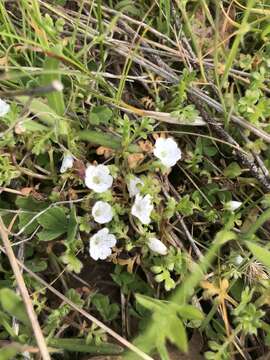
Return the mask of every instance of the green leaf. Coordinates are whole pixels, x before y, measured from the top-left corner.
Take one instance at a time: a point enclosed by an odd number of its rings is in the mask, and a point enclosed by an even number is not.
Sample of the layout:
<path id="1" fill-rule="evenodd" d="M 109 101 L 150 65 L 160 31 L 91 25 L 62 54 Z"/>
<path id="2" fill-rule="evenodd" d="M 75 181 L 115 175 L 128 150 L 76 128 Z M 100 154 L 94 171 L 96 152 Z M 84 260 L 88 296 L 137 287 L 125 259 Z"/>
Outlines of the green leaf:
<path id="1" fill-rule="evenodd" d="M 40 225 L 47 229 L 59 229 L 59 225 L 60 227 L 61 225 L 63 232 L 67 231 L 67 220 L 65 212 L 63 208 L 61 207 L 55 206 L 47 211 L 38 218 L 38 221 Z"/>
<path id="2" fill-rule="evenodd" d="M 154 311 L 159 311 L 161 310 L 163 305 L 161 300 L 159 300 L 143 295 L 139 294 L 135 294 L 137 302 L 147 309 L 153 312 Z"/>
<path id="3" fill-rule="evenodd" d="M 89 122 L 93 125 L 98 125 L 102 124 L 107 125 L 113 114 L 111 109 L 109 107 L 105 106 L 94 106 L 89 114 Z"/>
<path id="4" fill-rule="evenodd" d="M 233 162 L 224 170 L 224 176 L 228 177 L 229 178 L 235 178 L 241 175 L 242 171 L 242 170 L 238 164 L 239 163 Z"/>
<path id="5" fill-rule="evenodd" d="M 269 35 L 270 31 L 270 24 L 268 24 L 263 30 L 261 34 L 262 39 L 265 41 L 268 39 L 266 37 Z"/>
<path id="6" fill-rule="evenodd" d="M 40 232 L 38 234 L 39 239 L 42 241 L 50 241 L 67 232 L 68 226 L 66 214 L 63 208 L 57 206 L 50 209 L 43 214 L 38 218 L 38 222 L 44 229 Z"/>
<path id="7" fill-rule="evenodd" d="M 64 233 L 61 229 L 46 230 L 44 229 L 37 234 L 40 241 L 50 241 L 55 239 Z"/>
<path id="8" fill-rule="evenodd" d="M 109 297 L 102 294 L 95 294 L 92 299 L 93 304 L 96 308 L 105 321 L 111 321 L 117 317 L 119 312 L 119 308 L 118 304 L 115 303 L 111 304 L 110 303 Z"/>
<path id="9" fill-rule="evenodd" d="M 188 346 L 186 331 L 181 319 L 176 315 L 174 311 L 170 311 L 166 310 L 165 312 L 163 311 L 155 312 L 153 316 L 153 320 L 155 321 L 155 325 L 159 327 L 159 331 L 156 336 L 155 340 L 156 344 L 155 344 L 157 348 L 160 343 L 165 343 L 167 339 L 178 347 L 182 351 L 187 352 Z"/>
<path id="10" fill-rule="evenodd" d="M 34 258 L 34 259 L 29 260 L 25 262 L 25 264 L 31 271 L 36 272 L 41 272 L 46 270 L 47 268 L 47 262 L 38 258 Z"/>
<path id="11" fill-rule="evenodd" d="M 38 233 L 38 236 L 41 241 L 50 241 L 67 232 L 68 228 L 67 218 L 64 209 L 61 207 L 53 207 L 43 214 L 37 219 L 39 224 L 44 228 L 41 232 Z"/>
<path id="12" fill-rule="evenodd" d="M 77 273 L 80 273 L 83 266 L 82 262 L 72 253 L 70 251 L 66 251 L 61 257 L 61 261 L 65 264 L 67 265 L 68 272 L 69 271 Z"/>
<path id="13" fill-rule="evenodd" d="M 19 352 L 19 349 L 17 347 L 13 347 L 9 345 L 0 349 L 0 359 L 3 360 L 10 360 L 14 359 L 15 355 Z"/>
<path id="14" fill-rule="evenodd" d="M 182 215 L 187 216 L 192 215 L 193 213 L 194 203 L 190 200 L 190 196 L 189 195 L 185 195 L 185 196 L 181 198 L 181 199 L 178 203 L 176 207 L 176 210 L 182 214 Z"/>
<path id="15" fill-rule="evenodd" d="M 56 73 L 50 74 L 46 73 L 48 74 L 43 75 L 42 80 L 42 84 L 46 86 L 47 85 L 51 84 L 53 81 L 57 80 L 61 83 L 61 76 L 59 72 L 58 73 L 55 71 L 59 69 L 59 66 L 60 62 L 57 58 L 47 57 L 44 62 L 44 70 L 48 72 L 51 70 L 55 72 Z M 49 106 L 59 115 L 62 116 L 64 115 L 65 109 L 64 99 L 62 91 L 54 91 L 49 93 L 45 96 L 47 97 Z M 55 53 L 59 53 L 59 56 L 62 52 L 62 51 L 59 47 L 59 46 L 52 49 Z"/>
<path id="16" fill-rule="evenodd" d="M 31 100 L 31 102 L 28 107 L 30 112 L 34 114 L 47 125 L 51 127 L 54 127 L 56 122 L 57 122 L 61 119 L 60 118 L 50 106 L 46 104 L 41 100 L 37 98 L 35 98 Z M 24 97 L 17 97 L 16 99 L 24 105 L 28 103 L 29 98 L 26 96 L 22 96 Z"/>
<path id="17" fill-rule="evenodd" d="M 77 231 L 78 226 L 77 222 L 76 213 L 76 208 L 74 205 L 71 210 L 70 216 L 68 224 L 67 233 L 67 242 L 71 243 L 74 242 Z"/>
<path id="18" fill-rule="evenodd" d="M 165 290 L 168 291 L 169 291 L 175 288 L 176 284 L 174 280 L 170 277 L 168 276 L 165 280 Z"/>
<path id="19" fill-rule="evenodd" d="M 37 200 L 31 196 L 26 197 L 22 196 L 18 196 L 15 203 L 20 208 L 24 210 L 35 211 L 41 210 L 45 208 L 43 207 L 46 207 L 46 203 Z"/>
<path id="20" fill-rule="evenodd" d="M 121 149 L 122 145 L 121 144 L 121 138 L 113 135 L 91 130 L 85 130 L 78 133 L 79 140 L 83 140 L 88 141 L 91 143 L 103 146 L 114 149 Z"/>
<path id="21" fill-rule="evenodd" d="M 42 124 L 41 124 L 34 120 L 28 119 L 26 119 L 23 123 L 23 127 L 26 131 L 27 132 L 34 132 L 32 133 L 39 132 L 44 132 L 48 131 L 48 127 Z"/>
<path id="22" fill-rule="evenodd" d="M 195 320 L 203 320 L 204 317 L 202 312 L 195 307 L 191 305 L 177 305 L 177 313 L 182 317 L 180 318 Z M 173 305 L 175 304 L 171 304 L 169 305 Z"/>
<path id="23" fill-rule="evenodd" d="M 266 266 L 270 269 L 270 253 L 269 251 L 253 242 L 247 241 L 245 243 L 251 252 L 262 264 Z"/>
<path id="24" fill-rule="evenodd" d="M 226 230 L 221 230 L 216 234 L 215 238 L 215 242 L 219 245 L 225 244 L 227 242 L 233 240 L 237 238 L 236 234 L 232 231 Z"/>
<path id="25" fill-rule="evenodd" d="M 85 300 L 81 299 L 81 295 L 74 289 L 72 288 L 68 290 L 65 295 L 69 299 L 78 306 L 81 307 L 84 305 L 84 301 Z"/>
<path id="26" fill-rule="evenodd" d="M 145 294 L 152 295 L 153 293 L 152 289 L 149 286 L 145 281 L 143 281 L 139 275 L 135 273 L 129 273 L 123 270 L 123 267 L 122 267 L 118 265 L 115 268 L 115 272 L 111 276 L 114 282 L 118 284 L 121 288 L 124 294 L 128 294 L 130 291 L 135 292 L 139 292 Z"/>
<path id="27" fill-rule="evenodd" d="M 114 136 L 114 135 L 92 130 L 83 130 L 78 133 L 78 136 L 79 140 L 89 141 L 90 143 L 103 146 L 106 147 L 117 150 L 121 150 L 122 148 L 122 142 L 121 137 Z M 130 145 L 127 149 L 131 152 L 141 152 L 140 148 L 136 145 Z"/>
<path id="28" fill-rule="evenodd" d="M 205 155 L 211 157 L 217 154 L 218 151 L 216 147 L 214 146 L 213 141 L 212 141 L 209 139 L 203 139 L 202 137 L 201 141 L 202 143 L 202 150 Z"/>
<path id="29" fill-rule="evenodd" d="M 170 358 L 169 354 L 167 350 L 165 340 L 164 342 L 160 341 L 156 344 L 156 346 L 161 360 L 170 360 Z"/>
<path id="30" fill-rule="evenodd" d="M 168 330 L 167 335 L 168 339 L 178 347 L 181 351 L 186 352 L 187 352 L 188 348 L 188 344 L 186 332 L 183 324 L 181 320 L 178 318 L 174 316 L 169 316 L 168 323 Z"/>
<path id="31" fill-rule="evenodd" d="M 5 311 L 12 316 L 13 316 L 19 320 L 23 323 L 28 326 L 30 326 L 30 322 L 24 306 L 23 302 L 19 296 L 12 290 L 8 288 L 4 288 L 0 290 L 0 302 L 3 309 Z"/>
<path id="32" fill-rule="evenodd" d="M 11 316 L 0 310 L 0 323 L 5 330 L 11 337 L 12 338 L 16 338 L 17 335 L 16 334 L 12 326 L 12 320 Z"/>
<path id="33" fill-rule="evenodd" d="M 25 227 L 32 219 L 35 214 L 21 213 L 19 215 L 19 229 L 21 229 Z M 37 228 L 38 224 L 36 220 L 35 220 L 25 228 L 24 233 L 25 235 L 29 235 Z"/>
<path id="34" fill-rule="evenodd" d="M 101 355 L 112 355 L 119 354 L 123 352 L 123 350 L 120 346 L 113 344 L 109 344 L 109 343 L 98 345 L 90 344 L 86 344 L 85 340 L 81 339 L 72 338 L 68 338 L 62 339 L 57 338 L 53 339 L 49 339 L 48 341 L 48 345 L 57 348 L 63 349 L 72 352 L 78 352 L 94 354 Z"/>

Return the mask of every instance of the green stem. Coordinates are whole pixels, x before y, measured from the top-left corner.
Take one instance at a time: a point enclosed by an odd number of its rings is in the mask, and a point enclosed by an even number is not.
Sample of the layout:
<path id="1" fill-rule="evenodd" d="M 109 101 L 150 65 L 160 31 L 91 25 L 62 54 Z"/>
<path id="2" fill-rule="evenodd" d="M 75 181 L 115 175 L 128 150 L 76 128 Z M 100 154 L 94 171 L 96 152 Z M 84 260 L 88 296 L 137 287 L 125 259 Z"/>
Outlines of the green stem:
<path id="1" fill-rule="evenodd" d="M 113 135 L 91 130 L 83 130 L 78 133 L 78 139 L 88 141 L 94 144 L 100 145 L 106 147 L 116 150 L 120 150 L 123 149 L 122 145 L 122 141 L 121 137 L 118 137 Z M 128 151 L 133 152 L 141 152 L 140 148 L 136 145 L 132 144 L 128 146 Z"/>
<path id="2" fill-rule="evenodd" d="M 90 344 L 86 344 L 85 340 L 81 339 L 67 338 L 61 339 L 56 338 L 48 340 L 48 345 L 53 347 L 62 349 L 73 352 L 79 352 L 95 354 L 112 355 L 118 354 L 122 352 L 123 350 L 120 346 L 113 344 L 106 343 L 104 344 L 98 345 Z"/>
<path id="3" fill-rule="evenodd" d="M 255 0 L 249 0 L 248 5 L 247 3 L 247 8 L 244 14 L 243 20 L 239 29 L 236 36 L 230 51 L 228 58 L 226 62 L 225 68 L 221 84 L 222 88 L 225 84 L 228 78 L 229 73 L 232 67 L 233 63 L 238 51 L 240 42 L 245 34 L 250 30 L 250 27 L 247 22 L 250 14 L 251 9 L 253 6 L 255 2 Z"/>

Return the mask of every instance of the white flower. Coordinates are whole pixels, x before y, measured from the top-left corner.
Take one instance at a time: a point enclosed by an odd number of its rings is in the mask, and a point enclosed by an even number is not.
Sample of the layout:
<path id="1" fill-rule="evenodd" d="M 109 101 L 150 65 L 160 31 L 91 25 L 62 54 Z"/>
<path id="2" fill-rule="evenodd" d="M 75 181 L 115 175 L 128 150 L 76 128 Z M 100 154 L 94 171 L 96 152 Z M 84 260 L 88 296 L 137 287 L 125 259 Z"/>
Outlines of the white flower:
<path id="1" fill-rule="evenodd" d="M 102 201 L 97 201 L 93 207 L 92 210 L 92 215 L 97 223 L 102 224 L 107 223 L 111 221 L 113 217 L 113 211 L 111 206 L 109 203 Z"/>
<path id="2" fill-rule="evenodd" d="M 107 228 L 103 228 L 90 238 L 90 244 L 89 242 L 90 247 L 89 252 L 90 252 L 90 256 L 95 260 L 101 259 L 102 260 L 106 259 L 112 253 L 111 248 L 116 245 L 117 240 L 115 236 L 114 235 L 109 233 L 109 229 Z"/>
<path id="3" fill-rule="evenodd" d="M 0 116 L 4 116 L 8 113 L 10 109 L 10 105 L 6 103 L 6 102 L 1 99 L 0 100 Z"/>
<path id="4" fill-rule="evenodd" d="M 145 196 L 144 197 L 139 194 L 137 194 L 135 198 L 135 201 L 132 207 L 131 211 L 132 215 L 136 217 L 144 224 L 149 224 L 151 220 L 150 215 L 153 209 L 152 198 L 149 194 Z"/>
<path id="5" fill-rule="evenodd" d="M 139 190 L 138 185 L 143 185 L 143 181 L 138 177 L 134 176 L 132 176 L 128 182 L 127 185 L 130 197 L 131 197 L 135 196 L 140 193 L 140 188 Z"/>
<path id="6" fill-rule="evenodd" d="M 241 255 L 237 255 L 234 260 L 235 265 L 241 265 L 243 263 L 244 259 Z"/>
<path id="7" fill-rule="evenodd" d="M 74 159 L 72 155 L 68 153 L 66 153 L 63 158 L 60 170 L 60 173 L 64 173 L 69 169 L 73 167 Z"/>
<path id="8" fill-rule="evenodd" d="M 113 177 L 110 174 L 109 168 L 106 166 L 101 164 L 96 166 L 90 165 L 88 166 L 85 173 L 85 183 L 87 187 L 93 190 L 98 193 L 100 193 L 104 192 L 109 189 L 112 185 L 113 181 Z"/>
<path id="9" fill-rule="evenodd" d="M 242 206 L 242 202 L 236 201 L 230 201 L 225 204 L 225 208 L 230 211 L 234 211 L 238 209 L 238 208 Z"/>
<path id="10" fill-rule="evenodd" d="M 167 167 L 171 167 L 175 165 L 180 158 L 181 160 L 181 151 L 178 147 L 177 143 L 171 138 L 163 139 L 165 138 L 158 138 L 156 141 L 154 149 L 154 154 L 161 162 L 161 163 Z"/>
<path id="11" fill-rule="evenodd" d="M 148 240 L 148 245 L 149 247 L 152 251 L 161 255 L 166 255 L 167 253 L 167 248 L 161 241 L 156 238 L 153 237 Z"/>

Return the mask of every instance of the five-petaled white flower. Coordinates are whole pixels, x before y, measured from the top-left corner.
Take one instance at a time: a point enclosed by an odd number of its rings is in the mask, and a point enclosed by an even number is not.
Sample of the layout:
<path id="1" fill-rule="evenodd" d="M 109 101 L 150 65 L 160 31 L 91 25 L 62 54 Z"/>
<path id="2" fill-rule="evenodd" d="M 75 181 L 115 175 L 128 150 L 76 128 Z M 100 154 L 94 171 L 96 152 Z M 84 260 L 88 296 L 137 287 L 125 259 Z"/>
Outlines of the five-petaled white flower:
<path id="1" fill-rule="evenodd" d="M 6 103 L 6 102 L 1 99 L 0 100 L 0 116 L 4 116 L 8 113 L 10 109 L 10 105 Z"/>
<path id="2" fill-rule="evenodd" d="M 242 206 L 242 202 L 236 201 L 230 201 L 226 203 L 225 206 L 226 209 L 233 212 L 234 211 L 241 207 Z"/>
<path id="3" fill-rule="evenodd" d="M 89 247 L 90 256 L 95 260 L 101 259 L 102 260 L 106 259 L 112 252 L 111 248 L 116 245 L 117 240 L 115 236 L 114 235 L 109 233 L 109 229 L 105 227 L 106 228 L 104 228 L 100 230 L 90 238 L 90 249 Z"/>
<path id="4" fill-rule="evenodd" d="M 102 224 L 107 223 L 111 221 L 113 217 L 113 211 L 111 206 L 109 203 L 102 201 L 97 201 L 93 207 L 92 210 L 92 215 L 97 223 Z"/>
<path id="5" fill-rule="evenodd" d="M 149 194 L 142 196 L 138 193 L 135 198 L 135 201 L 132 207 L 131 211 L 132 215 L 136 217 L 144 224 L 148 224 L 151 222 L 150 215 L 153 209 L 152 198 Z"/>
<path id="6" fill-rule="evenodd" d="M 110 174 L 110 170 L 109 169 L 106 165 L 100 164 L 96 166 L 92 165 L 88 166 L 85 173 L 85 183 L 87 187 L 94 191 L 98 193 L 101 193 L 106 191 L 111 187 L 113 182 L 113 178 Z"/>
<path id="7" fill-rule="evenodd" d="M 64 173 L 69 169 L 73 167 L 74 160 L 73 156 L 69 153 L 66 153 L 63 158 L 60 170 L 60 173 Z"/>
<path id="8" fill-rule="evenodd" d="M 150 238 L 149 237 L 148 243 L 148 247 L 154 252 L 161 255 L 166 255 L 167 253 L 167 247 L 158 239 L 154 237 Z"/>
<path id="9" fill-rule="evenodd" d="M 181 159 L 181 151 L 173 138 L 168 138 L 166 139 L 162 138 L 158 138 L 155 143 L 154 151 L 153 151 L 155 156 L 161 161 L 161 163 L 167 167 L 171 167 L 175 165 L 177 161 Z"/>
<path id="10" fill-rule="evenodd" d="M 140 189 L 139 189 L 138 185 L 143 185 L 143 181 L 138 177 L 134 176 L 132 176 L 129 180 L 127 184 L 128 189 L 130 197 L 136 196 L 136 195 L 140 193 Z"/>

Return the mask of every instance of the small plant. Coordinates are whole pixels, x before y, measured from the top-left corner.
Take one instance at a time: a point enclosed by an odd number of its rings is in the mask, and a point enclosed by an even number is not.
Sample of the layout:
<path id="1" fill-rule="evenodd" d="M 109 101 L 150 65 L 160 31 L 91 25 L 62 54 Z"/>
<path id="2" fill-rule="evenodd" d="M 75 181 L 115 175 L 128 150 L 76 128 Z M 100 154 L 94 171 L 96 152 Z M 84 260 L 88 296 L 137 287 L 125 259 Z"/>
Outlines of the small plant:
<path id="1" fill-rule="evenodd" d="M 8 186 L 12 180 L 18 177 L 19 177 L 20 173 L 11 163 L 8 157 L 9 156 L 1 156 L 0 159 L 0 186 Z"/>

